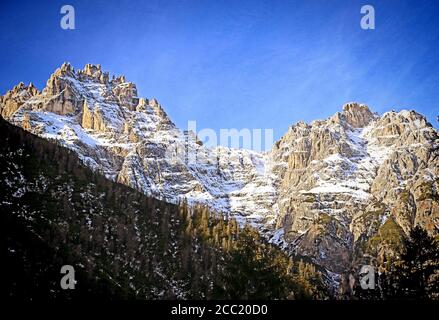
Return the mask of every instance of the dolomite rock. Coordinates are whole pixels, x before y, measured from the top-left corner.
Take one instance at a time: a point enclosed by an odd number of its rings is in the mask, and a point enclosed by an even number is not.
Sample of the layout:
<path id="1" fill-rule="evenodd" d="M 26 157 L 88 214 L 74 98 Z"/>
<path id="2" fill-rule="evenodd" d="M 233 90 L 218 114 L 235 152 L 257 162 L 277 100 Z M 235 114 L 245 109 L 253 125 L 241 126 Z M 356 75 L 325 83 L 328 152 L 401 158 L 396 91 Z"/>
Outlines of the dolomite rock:
<path id="1" fill-rule="evenodd" d="M 66 62 L 48 80 L 45 88 L 40 93 L 33 85 L 25 86 L 22 82 L 0 98 L 0 112 L 7 120 L 47 139 L 55 139 L 78 154 L 87 166 L 113 180 L 130 186 L 152 196 L 172 202 L 178 202 L 186 198 L 190 204 L 199 203 L 205 204 L 218 211 L 237 218 L 240 223 L 250 223 L 259 228 L 266 237 L 286 250 L 307 256 L 330 271 L 342 274 L 362 262 L 366 254 L 373 254 L 383 260 L 387 254 L 395 254 L 395 248 L 380 237 L 387 231 L 406 233 L 415 225 L 423 225 L 432 235 L 437 235 L 439 226 L 439 147 L 438 133 L 423 116 L 413 111 L 388 112 L 380 116 L 370 111 L 366 105 L 353 102 L 344 105 L 342 111 L 324 120 L 318 120 L 308 124 L 302 121 L 293 125 L 269 152 L 261 153 L 222 147 L 205 148 L 193 132 L 182 131 L 177 128 L 156 99 L 138 98 L 135 84 L 126 81 L 125 76 L 111 77 L 97 65 L 87 64 L 84 69 L 76 71 Z"/>
<path id="2" fill-rule="evenodd" d="M 0 110 L 1 116 L 7 119 L 15 113 L 21 106 L 24 102 L 40 93 L 31 82 L 28 87 L 22 82 L 18 83 L 13 89 L 8 91 L 5 95 L 0 98 Z"/>
<path id="3" fill-rule="evenodd" d="M 90 109 L 87 103 L 87 101 L 84 101 L 83 106 L 82 123 L 82 127 L 86 129 L 94 129 L 94 120 L 93 113 Z"/>
<path id="4" fill-rule="evenodd" d="M 343 106 L 343 113 L 342 113 L 344 117 L 346 122 L 354 128 L 362 128 L 366 126 L 375 118 L 373 114 L 366 105 L 353 102 L 354 103 L 348 103 Z"/>
<path id="5" fill-rule="evenodd" d="M 22 125 L 21 123 L 22 128 L 26 130 L 31 131 L 30 118 L 29 114 L 27 113 L 25 113 L 23 118 Z"/>
<path id="6" fill-rule="evenodd" d="M 131 111 L 134 111 L 139 102 L 139 100 L 137 96 L 137 90 L 136 86 L 132 83 L 128 83 L 124 82 L 119 84 L 113 88 L 113 94 L 117 97 L 119 104 L 120 105 L 125 107 Z"/>
<path id="7" fill-rule="evenodd" d="M 357 263 L 356 248 L 376 235 L 390 216 L 406 235 L 414 225 L 420 224 L 432 234 L 437 234 L 439 223 L 437 188 L 429 182 L 438 180 L 438 140 L 437 131 L 427 122 L 423 116 L 413 111 L 389 112 L 380 117 L 369 110 L 367 106 L 354 103 L 350 103 L 343 106 L 343 111 L 323 121 L 314 121 L 310 125 L 300 122 L 293 126 L 274 146 L 271 152 L 273 171 L 278 178 L 277 190 L 279 211 L 275 228 L 281 228 L 288 247 L 292 246 L 294 251 L 314 257 L 315 261 L 334 271 L 338 267 L 348 268 L 349 263 Z M 317 254 L 328 251 L 325 234 L 316 231 L 326 227 L 318 220 L 325 214 L 339 222 L 339 227 L 352 236 L 341 241 L 334 235 L 333 243 L 341 253 L 351 252 L 351 255 L 324 254 L 324 259 Z M 395 249 L 384 243 L 377 251 L 382 259 Z M 422 192 L 419 185 L 424 185 Z"/>
<path id="8" fill-rule="evenodd" d="M 352 251 L 350 245 L 352 242 L 352 234 L 337 220 L 325 214 L 323 214 L 316 218 L 306 233 L 298 237 L 295 243 L 295 253 L 301 255 L 313 257 L 317 263 L 334 271 L 335 272 L 342 273 L 350 267 Z M 337 261 L 337 264 L 333 264 L 333 261 Z"/>

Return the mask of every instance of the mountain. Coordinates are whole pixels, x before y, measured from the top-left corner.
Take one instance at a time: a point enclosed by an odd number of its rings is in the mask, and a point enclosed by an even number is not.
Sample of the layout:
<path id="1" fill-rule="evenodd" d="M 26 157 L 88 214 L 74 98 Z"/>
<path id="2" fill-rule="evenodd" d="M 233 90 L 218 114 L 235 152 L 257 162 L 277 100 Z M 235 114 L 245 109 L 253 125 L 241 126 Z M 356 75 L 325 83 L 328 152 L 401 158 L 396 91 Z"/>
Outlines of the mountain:
<path id="1" fill-rule="evenodd" d="M 388 112 L 380 116 L 371 112 L 367 106 L 354 103 L 343 105 L 343 110 L 328 119 L 307 124 L 300 122 L 290 128 L 286 134 L 276 143 L 272 151 L 273 170 L 280 179 L 278 199 L 279 211 L 277 226 L 285 232 L 284 236 L 293 249 L 302 254 L 313 256 L 317 262 L 339 272 L 348 269 L 354 260 L 365 254 L 372 239 L 383 237 L 383 232 L 389 228 L 396 234 L 407 234 L 414 225 L 420 225 L 433 234 L 437 234 L 439 225 L 438 188 L 439 157 L 437 131 L 419 114 L 414 111 Z M 386 239 L 382 239 L 372 247 L 374 257 L 384 258 L 386 254 Z M 353 252 L 361 247 L 363 252 Z"/>
<path id="2" fill-rule="evenodd" d="M 277 247 L 270 244 L 252 228 L 239 228 L 235 219 L 225 219 L 202 206 L 188 207 L 187 203 L 171 204 L 147 196 L 131 188 L 107 179 L 83 165 L 77 155 L 69 149 L 45 140 L 8 123 L 0 117 L 0 194 L 1 258 L 7 275 L 2 284 L 3 296 L 10 299 L 37 301 L 60 300 L 179 299 L 243 299 L 328 298 L 331 293 L 326 289 L 325 271 L 302 259 L 292 259 Z M 76 290 L 62 290 L 60 286 L 60 269 L 64 264 L 75 267 Z"/>
<path id="3" fill-rule="evenodd" d="M 51 75 L 44 89 L 40 91 L 32 85 L 19 84 L 0 98 L 1 115 L 8 121 L 45 139 L 57 142 L 73 151 L 86 166 L 110 180 L 127 185 L 149 196 L 171 203 L 178 203 L 186 199 L 189 205 L 204 204 L 215 212 L 235 218 L 241 225 L 250 224 L 259 229 L 262 235 L 291 254 L 310 257 L 312 261 L 325 268 L 338 281 L 361 264 L 375 260 L 382 265 L 397 254 L 400 241 L 416 225 L 423 227 L 432 235 L 437 235 L 439 226 L 438 132 L 423 116 L 415 111 L 387 112 L 381 115 L 374 113 L 365 105 L 353 102 L 344 105 L 342 111 L 326 119 L 292 125 L 270 151 L 264 153 L 223 147 L 207 148 L 197 138 L 195 133 L 181 130 L 176 127 L 156 99 L 139 98 L 135 84 L 127 81 L 124 76 L 111 77 L 97 65 L 86 65 L 84 69 L 75 71 L 67 62 Z"/>

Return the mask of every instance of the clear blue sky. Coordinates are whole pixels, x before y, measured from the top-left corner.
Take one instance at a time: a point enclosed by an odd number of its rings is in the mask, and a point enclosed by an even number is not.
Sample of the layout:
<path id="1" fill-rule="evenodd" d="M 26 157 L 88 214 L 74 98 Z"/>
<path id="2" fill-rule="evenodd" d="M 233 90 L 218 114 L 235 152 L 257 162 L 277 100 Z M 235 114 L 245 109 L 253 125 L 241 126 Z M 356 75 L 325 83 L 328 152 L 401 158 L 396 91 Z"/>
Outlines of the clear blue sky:
<path id="1" fill-rule="evenodd" d="M 400 0 L 372 1 L 323 1 L 312 0 L 290 1 L 279 0 L 263 1 L 209 0 L 113 1 L 20 1 L 0 1 L 0 69 L 1 73 L 0 88 L 1 95 L 20 81 L 33 82 L 41 90 L 52 72 L 65 61 L 70 61 L 75 68 L 82 68 L 85 63 L 100 63 L 104 69 L 114 74 L 125 74 L 127 79 L 136 83 L 141 96 L 157 98 L 179 127 L 185 128 L 188 120 L 196 120 L 199 128 L 273 128 L 276 138 L 280 137 L 293 122 L 325 118 L 339 110 L 344 102 L 357 101 L 368 104 L 374 111 L 383 112 L 392 109 L 412 108 L 426 115 L 430 122 L 437 127 L 436 117 L 439 113 L 439 1 L 429 0 L 404 1 Z M 360 26 L 360 7 L 365 4 L 374 5 L 376 12 L 376 30 L 362 30 Z M 64 30 L 60 28 L 60 9 L 63 4 L 72 4 L 76 11 L 76 30 Z"/>

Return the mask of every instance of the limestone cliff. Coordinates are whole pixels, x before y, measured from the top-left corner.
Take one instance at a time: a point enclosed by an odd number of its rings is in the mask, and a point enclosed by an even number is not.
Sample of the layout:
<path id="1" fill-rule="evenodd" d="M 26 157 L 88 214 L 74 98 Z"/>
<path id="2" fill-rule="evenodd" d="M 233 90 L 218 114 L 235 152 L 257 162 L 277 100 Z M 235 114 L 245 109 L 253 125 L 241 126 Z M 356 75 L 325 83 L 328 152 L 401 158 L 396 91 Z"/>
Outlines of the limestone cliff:
<path id="1" fill-rule="evenodd" d="M 157 100 L 138 97 L 135 84 L 128 82 L 124 76 L 112 77 L 98 65 L 86 65 L 84 69 L 76 70 L 65 62 L 49 79 L 41 93 L 32 85 L 19 84 L 0 98 L 0 112 L 5 119 L 47 139 L 54 139 L 74 151 L 87 166 L 113 180 L 130 186 L 146 194 L 171 202 L 178 202 L 185 198 L 190 204 L 203 203 L 218 211 L 235 217 L 242 223 L 251 223 L 259 228 L 263 234 L 286 250 L 310 257 L 329 271 L 342 274 L 371 255 L 382 260 L 394 253 L 399 238 L 415 225 L 421 225 L 432 234 L 438 234 L 439 218 L 438 174 L 439 169 L 438 132 L 416 111 L 388 112 L 382 115 L 374 114 L 366 105 L 353 102 L 345 104 L 340 112 L 326 119 L 292 125 L 281 139 L 275 143 L 271 151 L 265 153 L 221 147 L 208 148 L 198 141 L 194 133 L 178 130 Z"/>

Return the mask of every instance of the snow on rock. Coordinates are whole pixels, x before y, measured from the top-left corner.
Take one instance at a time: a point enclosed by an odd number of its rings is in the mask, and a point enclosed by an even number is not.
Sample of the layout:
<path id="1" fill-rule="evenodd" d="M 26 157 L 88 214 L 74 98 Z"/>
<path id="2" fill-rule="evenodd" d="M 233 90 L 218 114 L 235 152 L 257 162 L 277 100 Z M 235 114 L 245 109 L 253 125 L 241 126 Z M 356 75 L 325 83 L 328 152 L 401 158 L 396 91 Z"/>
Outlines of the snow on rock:
<path id="1" fill-rule="evenodd" d="M 390 206 L 405 187 L 421 184 L 410 180 L 415 178 L 432 183 L 437 180 L 439 157 L 434 156 L 438 146 L 437 131 L 419 114 L 414 111 L 388 112 L 380 116 L 371 112 L 367 106 L 352 102 L 344 105 L 342 111 L 325 120 L 317 120 L 307 124 L 301 121 L 290 127 L 285 135 L 266 153 L 222 147 L 209 148 L 201 144 L 192 132 L 182 131 L 175 126 L 157 100 L 138 97 L 135 84 L 126 81 L 124 76 L 110 78 L 99 66 L 88 65 L 82 70 L 75 71 L 69 64 L 63 64 L 50 78 L 41 93 L 32 85 L 19 84 L 0 99 L 0 113 L 9 121 L 47 139 L 52 139 L 74 151 L 87 166 L 113 180 L 125 184 L 157 198 L 176 203 L 187 200 L 190 205 L 200 203 L 236 218 L 240 224 L 250 223 L 261 230 L 271 241 L 285 248 L 291 248 L 303 255 L 314 255 L 317 262 L 332 270 L 339 270 L 348 262 L 344 257 L 334 260 L 326 247 L 316 248 L 320 253 L 313 254 L 309 246 L 316 238 L 328 236 L 322 230 L 333 232 L 328 238 L 340 252 L 353 245 L 352 230 L 364 230 L 353 225 L 356 215 L 361 215 L 365 207 L 376 201 Z M 381 223 L 385 222 L 387 215 L 380 215 Z M 428 219 L 427 225 L 436 225 Z"/>

